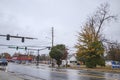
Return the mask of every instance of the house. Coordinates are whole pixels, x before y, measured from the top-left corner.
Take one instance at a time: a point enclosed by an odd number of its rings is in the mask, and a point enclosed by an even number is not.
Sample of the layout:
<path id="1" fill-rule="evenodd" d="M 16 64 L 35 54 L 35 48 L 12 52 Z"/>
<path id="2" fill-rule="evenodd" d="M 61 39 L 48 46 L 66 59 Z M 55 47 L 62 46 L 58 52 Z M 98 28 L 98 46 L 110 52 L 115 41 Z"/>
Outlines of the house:
<path id="1" fill-rule="evenodd" d="M 105 63 L 106 66 L 111 66 L 112 64 L 112 60 L 106 60 Z"/>
<path id="2" fill-rule="evenodd" d="M 62 60 L 62 65 L 66 65 L 66 64 L 71 66 L 72 67 L 76 66 L 77 64 L 76 54 L 70 54 L 72 55 L 68 55 L 67 60 Z"/>

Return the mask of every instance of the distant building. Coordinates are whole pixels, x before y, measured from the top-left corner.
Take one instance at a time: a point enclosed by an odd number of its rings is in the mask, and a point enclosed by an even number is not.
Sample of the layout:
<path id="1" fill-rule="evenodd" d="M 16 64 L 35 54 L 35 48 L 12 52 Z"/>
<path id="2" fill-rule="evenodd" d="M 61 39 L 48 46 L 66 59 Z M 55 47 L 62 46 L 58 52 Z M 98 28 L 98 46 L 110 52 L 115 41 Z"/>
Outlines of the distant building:
<path id="1" fill-rule="evenodd" d="M 11 61 L 11 55 L 9 53 L 5 52 L 1 54 L 0 53 L 0 58 L 4 58 L 8 60 L 6 61 Z"/>
<path id="2" fill-rule="evenodd" d="M 67 65 L 65 64 L 72 66 L 73 67 L 77 65 L 77 63 L 76 54 L 70 54 L 72 55 L 68 55 L 67 60 L 62 60 L 62 65 Z"/>
<path id="3" fill-rule="evenodd" d="M 14 56 L 13 54 L 12 61 L 13 61 L 17 63 L 27 63 L 32 61 L 34 57 L 33 56 L 33 55 L 20 54 L 15 54 Z"/>
<path id="4" fill-rule="evenodd" d="M 105 63 L 106 66 L 111 66 L 112 64 L 112 60 L 106 60 Z"/>

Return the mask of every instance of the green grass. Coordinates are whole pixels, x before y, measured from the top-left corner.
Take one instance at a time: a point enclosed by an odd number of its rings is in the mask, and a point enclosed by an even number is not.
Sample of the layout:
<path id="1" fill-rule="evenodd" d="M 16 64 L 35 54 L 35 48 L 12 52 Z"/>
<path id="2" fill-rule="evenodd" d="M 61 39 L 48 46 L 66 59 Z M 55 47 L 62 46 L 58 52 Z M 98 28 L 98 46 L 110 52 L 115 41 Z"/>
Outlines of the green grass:
<path id="1" fill-rule="evenodd" d="M 120 73 L 120 69 L 112 69 L 111 66 L 106 66 L 104 67 L 98 66 L 95 68 L 86 68 L 86 66 L 84 65 L 80 65 L 80 67 L 74 66 L 75 67 L 70 67 L 71 69 L 84 70 L 90 70 L 103 72 L 115 72 Z"/>

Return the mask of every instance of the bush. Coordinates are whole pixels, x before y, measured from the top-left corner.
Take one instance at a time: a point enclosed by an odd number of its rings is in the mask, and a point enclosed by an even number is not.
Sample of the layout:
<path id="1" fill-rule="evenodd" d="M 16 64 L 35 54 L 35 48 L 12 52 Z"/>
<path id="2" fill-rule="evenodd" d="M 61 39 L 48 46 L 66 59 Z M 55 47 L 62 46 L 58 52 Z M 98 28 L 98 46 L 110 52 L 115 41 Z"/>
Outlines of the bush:
<path id="1" fill-rule="evenodd" d="M 66 65 L 63 65 L 63 67 L 66 67 Z M 70 65 L 67 65 L 67 67 L 70 67 Z"/>
<path id="2" fill-rule="evenodd" d="M 90 58 L 86 60 L 85 64 L 87 68 L 95 68 L 97 64 L 96 65 L 96 61 L 97 60 L 93 59 Z"/>
<path id="3" fill-rule="evenodd" d="M 102 58 L 98 60 L 98 65 L 103 66 L 105 66 L 105 59 Z"/>

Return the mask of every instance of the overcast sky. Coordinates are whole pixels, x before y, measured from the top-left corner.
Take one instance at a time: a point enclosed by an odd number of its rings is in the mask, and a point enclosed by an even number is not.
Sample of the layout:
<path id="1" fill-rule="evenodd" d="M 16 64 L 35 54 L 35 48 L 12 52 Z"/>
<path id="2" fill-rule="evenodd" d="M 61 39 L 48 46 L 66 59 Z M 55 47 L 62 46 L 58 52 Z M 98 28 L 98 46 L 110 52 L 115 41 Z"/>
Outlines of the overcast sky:
<path id="1" fill-rule="evenodd" d="M 103 34 L 105 34 L 106 38 L 113 40 L 118 40 L 120 43 L 120 5 L 120 0 L 0 0 L 0 34 L 6 34 L 23 36 L 34 37 L 39 39 L 37 40 L 26 40 L 25 43 L 21 43 L 21 40 L 19 39 L 11 39 L 10 41 L 6 41 L 6 38 L 2 37 L 0 37 L 0 44 L 19 45 L 26 45 L 43 46 L 47 46 L 51 45 L 51 27 L 54 27 L 54 45 L 59 44 L 65 44 L 70 50 L 68 51 L 73 51 L 73 48 L 77 41 L 77 32 L 79 32 L 81 31 L 81 27 L 85 22 L 88 16 L 90 16 L 97 8 L 102 3 L 106 3 L 107 1 L 110 5 L 110 9 L 112 14 L 117 14 L 119 19 L 119 21 L 115 22 L 114 21 L 110 23 L 105 25 Z M 0 53 L 3 52 L 9 52 L 12 54 L 17 50 L 11 49 L 6 48 L 8 47 L 0 47 Z M 18 51 L 22 51 L 24 50 L 20 50 Z M 42 52 L 40 53 L 44 53 L 46 52 Z"/>

